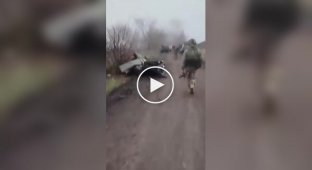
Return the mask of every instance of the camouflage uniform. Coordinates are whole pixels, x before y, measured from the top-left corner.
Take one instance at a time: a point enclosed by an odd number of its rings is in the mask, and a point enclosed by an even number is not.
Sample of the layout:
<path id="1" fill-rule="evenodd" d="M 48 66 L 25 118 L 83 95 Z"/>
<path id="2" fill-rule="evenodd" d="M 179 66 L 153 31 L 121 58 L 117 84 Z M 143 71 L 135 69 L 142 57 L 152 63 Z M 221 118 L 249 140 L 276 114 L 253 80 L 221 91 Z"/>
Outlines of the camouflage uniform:
<path id="1" fill-rule="evenodd" d="M 187 46 L 188 46 L 186 51 L 184 53 L 184 59 L 182 68 L 186 76 L 189 81 L 194 78 L 197 69 L 199 69 L 202 65 L 202 56 L 200 51 L 197 47 L 195 40 L 191 39 L 188 43 Z"/>
<path id="2" fill-rule="evenodd" d="M 200 68 L 202 63 L 202 58 L 200 50 L 197 47 L 196 42 L 190 42 L 189 44 L 188 42 L 188 47 L 186 51 L 184 52 L 184 56 L 183 69 L 190 68 L 194 69 L 196 70 Z"/>

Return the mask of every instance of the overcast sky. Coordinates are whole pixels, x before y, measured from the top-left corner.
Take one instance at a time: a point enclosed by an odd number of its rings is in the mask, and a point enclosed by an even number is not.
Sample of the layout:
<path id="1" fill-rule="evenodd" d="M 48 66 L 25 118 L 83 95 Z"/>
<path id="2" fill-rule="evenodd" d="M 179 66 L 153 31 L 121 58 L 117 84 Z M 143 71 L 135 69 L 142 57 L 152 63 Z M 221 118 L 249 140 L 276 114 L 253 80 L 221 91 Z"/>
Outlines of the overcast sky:
<path id="1" fill-rule="evenodd" d="M 135 18 L 156 19 L 158 26 L 167 29 L 173 29 L 172 20 L 179 20 L 185 31 L 186 35 L 190 38 L 195 38 L 199 42 L 205 41 L 205 0 L 107 0 L 106 3 L 107 11 L 106 9 L 107 14 L 106 15 L 107 27 L 111 26 L 115 24 L 125 23 L 133 26 Z"/>

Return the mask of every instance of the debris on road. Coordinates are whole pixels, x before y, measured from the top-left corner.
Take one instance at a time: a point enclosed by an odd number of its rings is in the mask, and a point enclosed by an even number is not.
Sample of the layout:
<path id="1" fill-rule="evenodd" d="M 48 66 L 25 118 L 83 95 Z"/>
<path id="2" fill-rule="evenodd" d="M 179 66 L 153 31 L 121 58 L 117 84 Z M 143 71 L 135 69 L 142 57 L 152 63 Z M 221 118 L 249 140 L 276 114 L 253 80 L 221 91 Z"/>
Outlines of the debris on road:
<path id="1" fill-rule="evenodd" d="M 164 61 L 156 57 L 150 57 L 144 56 L 138 53 L 134 53 L 134 59 L 130 61 L 119 66 L 121 73 L 124 73 L 128 75 L 134 74 L 137 75 L 147 68 L 153 66 L 165 67 L 164 62 Z M 157 72 L 153 71 L 153 74 L 164 77 L 164 74 L 162 70 L 160 69 L 155 69 L 156 71 Z"/>

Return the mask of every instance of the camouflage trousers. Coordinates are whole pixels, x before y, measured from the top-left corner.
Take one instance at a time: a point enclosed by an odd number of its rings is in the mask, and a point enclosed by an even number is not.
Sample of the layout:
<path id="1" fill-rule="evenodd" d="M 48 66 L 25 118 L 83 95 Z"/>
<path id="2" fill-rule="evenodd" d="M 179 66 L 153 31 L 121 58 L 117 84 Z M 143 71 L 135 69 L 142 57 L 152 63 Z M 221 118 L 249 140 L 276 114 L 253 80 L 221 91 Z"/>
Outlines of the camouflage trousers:
<path id="1" fill-rule="evenodd" d="M 197 69 L 193 67 L 185 67 L 184 70 L 185 76 L 187 79 L 187 83 L 188 87 L 190 87 L 191 81 L 195 81 L 195 76 Z"/>

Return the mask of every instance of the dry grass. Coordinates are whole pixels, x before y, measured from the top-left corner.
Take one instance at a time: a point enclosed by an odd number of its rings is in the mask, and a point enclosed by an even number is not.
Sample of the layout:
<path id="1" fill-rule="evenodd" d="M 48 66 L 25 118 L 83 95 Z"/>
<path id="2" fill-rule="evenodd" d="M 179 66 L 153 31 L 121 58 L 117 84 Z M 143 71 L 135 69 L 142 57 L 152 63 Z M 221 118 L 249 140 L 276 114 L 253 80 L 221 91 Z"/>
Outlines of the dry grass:
<path id="1" fill-rule="evenodd" d="M 109 95 L 110 93 L 124 84 L 129 80 L 129 78 L 122 76 L 114 76 L 110 78 L 107 78 L 106 83 L 106 94 Z"/>

